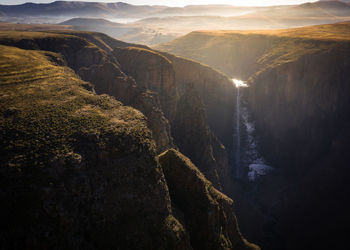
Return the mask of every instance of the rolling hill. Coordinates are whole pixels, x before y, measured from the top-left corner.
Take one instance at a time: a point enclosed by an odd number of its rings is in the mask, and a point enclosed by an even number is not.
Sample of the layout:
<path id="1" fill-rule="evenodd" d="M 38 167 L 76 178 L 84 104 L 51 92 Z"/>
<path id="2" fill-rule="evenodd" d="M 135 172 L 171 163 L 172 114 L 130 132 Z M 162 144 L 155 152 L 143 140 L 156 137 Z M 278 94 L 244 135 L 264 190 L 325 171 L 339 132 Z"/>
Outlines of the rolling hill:
<path id="1" fill-rule="evenodd" d="M 42 16 L 43 14 L 47 16 L 89 16 L 93 17 L 104 16 L 113 16 L 130 17 L 137 16 L 141 15 L 142 16 L 150 14 L 158 11 L 165 8 L 160 6 L 146 6 L 132 5 L 122 2 L 112 3 L 84 2 L 56 1 L 54 2 L 45 4 L 27 3 L 20 5 L 0 5 L 0 11 L 7 16 Z"/>

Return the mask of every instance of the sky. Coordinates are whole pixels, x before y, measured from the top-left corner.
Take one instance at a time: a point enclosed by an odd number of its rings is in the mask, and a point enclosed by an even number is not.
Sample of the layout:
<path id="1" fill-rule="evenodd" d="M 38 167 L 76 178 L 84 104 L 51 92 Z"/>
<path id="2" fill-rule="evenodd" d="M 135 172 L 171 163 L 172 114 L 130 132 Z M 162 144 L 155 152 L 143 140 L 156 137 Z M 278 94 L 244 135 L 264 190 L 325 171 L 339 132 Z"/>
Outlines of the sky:
<path id="1" fill-rule="evenodd" d="M 308 0 L 310 1 L 304 0 L 196 0 L 192 1 L 188 0 L 82 0 L 88 2 L 126 2 L 131 4 L 142 5 L 144 4 L 149 5 L 156 5 L 179 6 L 191 5 L 206 4 L 226 4 L 240 6 L 266 6 L 273 5 L 298 4 L 306 2 L 314 2 L 317 0 Z M 44 3 L 53 2 L 53 0 L 0 0 L 0 4 L 10 4 L 12 5 L 26 3 L 24 2 Z"/>

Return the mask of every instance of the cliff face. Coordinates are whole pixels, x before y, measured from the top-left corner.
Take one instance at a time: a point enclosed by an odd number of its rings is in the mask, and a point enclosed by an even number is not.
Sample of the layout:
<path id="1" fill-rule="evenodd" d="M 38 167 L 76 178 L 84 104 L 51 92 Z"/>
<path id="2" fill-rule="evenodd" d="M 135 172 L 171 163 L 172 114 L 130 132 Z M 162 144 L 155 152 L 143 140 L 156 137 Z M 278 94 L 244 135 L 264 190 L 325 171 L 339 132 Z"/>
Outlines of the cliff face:
<path id="1" fill-rule="evenodd" d="M 348 73 L 350 44 L 346 42 L 338 42 L 337 45 L 330 46 L 326 51 L 305 55 L 296 60 L 274 68 L 255 76 L 248 94 L 248 100 L 255 118 L 261 145 L 261 151 L 268 160 L 288 173 L 288 181 L 284 184 L 284 192 L 279 192 L 277 205 L 272 209 L 279 219 L 276 227 L 280 229 L 286 239 L 288 250 L 299 246 L 294 243 L 296 239 L 303 244 L 304 249 L 315 247 L 340 248 L 346 244 L 343 239 L 344 226 L 350 221 L 347 212 L 350 206 L 344 198 L 349 190 L 345 181 L 350 175 L 346 153 L 350 140 L 348 129 L 350 119 L 349 100 L 348 96 L 350 92 L 350 77 Z M 295 227 L 293 220 L 296 216 L 304 221 L 305 228 L 301 229 Z M 341 238 L 336 242 L 332 242 L 332 238 Z M 325 239 L 322 243 L 318 241 L 319 237 Z M 310 232 L 306 238 L 304 232 Z M 315 242 L 311 245 L 310 238 Z"/>
<path id="2" fill-rule="evenodd" d="M 187 152 L 200 163 L 200 167 L 219 189 L 224 189 L 230 186 L 226 150 L 208 124 L 208 95 L 216 77 L 221 81 L 225 76 L 191 61 L 186 64 L 200 74 L 205 71 L 204 78 L 195 77 L 189 81 L 177 81 L 174 62 L 157 52 L 142 48 L 108 49 L 119 43 L 102 39 L 100 35 L 83 33 L 1 32 L 0 43 L 10 45 L 1 47 L 1 115 L 0 120 L 1 138 L 1 186 L 0 195 L 5 204 L 1 209 L 1 219 L 5 222 L 1 229 L 1 246 L 17 249 L 49 248 L 84 249 L 108 249 L 112 248 L 131 249 L 199 249 L 200 245 L 189 241 L 197 242 L 199 235 L 187 233 L 194 224 L 185 225 L 173 207 L 162 168 L 155 159 L 156 154 L 177 146 Z M 216 191 L 210 191 L 224 212 L 216 212 L 215 218 L 209 217 L 215 231 L 203 223 L 203 232 L 211 237 L 207 247 L 216 246 L 226 249 L 248 246 L 239 233 L 232 209 L 232 201 Z M 206 201 L 214 198 L 203 198 L 202 204 L 210 210 L 219 210 Z M 199 93 L 200 86 L 210 80 L 210 87 Z M 200 221 L 202 217 L 192 212 L 193 220 Z M 195 197 L 203 193 L 194 191 L 190 194 Z M 221 227 L 225 227 L 225 233 L 220 234 Z M 119 101 L 132 107 L 124 106 Z"/>
<path id="3" fill-rule="evenodd" d="M 144 101 L 140 106 L 134 102 L 133 106 L 139 109 L 150 118 L 155 109 L 160 111 L 161 120 L 165 122 L 165 126 L 152 125 L 155 120 L 158 124 L 159 119 L 149 119 L 150 126 L 156 128 L 151 131 L 158 131 L 159 136 L 154 137 L 163 140 L 163 145 L 172 145 L 165 138 L 174 138 L 174 144 L 179 147 L 180 151 L 187 155 L 198 165 L 200 169 L 215 186 L 221 190 L 229 191 L 232 183 L 229 171 L 227 152 L 217 136 L 224 139 L 230 147 L 231 140 L 224 133 L 230 133 L 232 125 L 232 107 L 227 105 L 233 92 L 233 88 L 230 80 L 218 72 L 203 65 L 167 54 L 162 55 L 157 52 L 145 49 L 128 47 L 123 49 L 115 49 L 113 53 L 116 57 L 122 70 L 129 76 L 134 78 L 140 91 L 144 93 L 143 96 L 152 94 L 154 101 L 159 100 L 159 104 L 153 104 L 153 112 L 148 112 Z M 159 133 L 161 129 L 165 133 Z M 157 128 L 167 128 L 166 130 Z"/>
<path id="4" fill-rule="evenodd" d="M 350 76 L 348 72 L 350 47 L 349 43 L 350 23 L 315 26 L 288 30 L 239 32 L 233 31 L 194 32 L 158 48 L 207 63 L 233 77 L 240 77 L 248 81 L 250 87 L 245 90 L 244 96 L 256 125 L 256 133 L 261 153 L 271 166 L 277 168 L 276 172 L 256 183 L 256 196 L 252 199 L 249 193 L 237 194 L 239 207 L 246 198 L 247 203 L 238 209 L 240 218 L 254 217 L 261 222 L 255 224 L 262 226 L 254 232 L 249 232 L 249 225 L 244 225 L 248 237 L 252 235 L 261 245 L 273 249 L 280 249 L 341 248 L 346 246 L 344 228 L 349 221 L 347 211 L 350 205 L 344 199 L 349 191 L 345 179 L 349 179 L 350 173 L 347 169 L 348 161 L 345 153 L 350 141 L 348 127 L 350 118 L 349 111 Z M 256 206 L 251 210 L 251 202 L 254 198 Z M 298 221 L 303 221 L 303 226 L 298 225 Z M 256 233 L 263 231 L 266 237 L 261 233 Z"/>
<path id="5" fill-rule="evenodd" d="M 306 55 L 292 62 L 287 63 L 257 75 L 253 80 L 253 84 L 249 91 L 249 102 L 256 120 L 263 146 L 264 153 L 272 162 L 281 163 L 294 166 L 300 165 L 299 171 L 305 171 L 305 166 L 312 165 L 315 159 L 319 159 L 329 151 L 333 140 L 342 129 L 349 117 L 349 101 L 346 94 L 350 92 L 347 70 L 350 61 L 347 55 L 350 46 L 347 42 L 333 47 L 329 47 L 327 51 Z"/>
<path id="6" fill-rule="evenodd" d="M 203 65 L 167 54 L 162 55 L 141 46 L 115 49 L 112 54 L 110 47 L 117 46 L 126 47 L 125 43 L 114 41 L 98 34 L 82 32 L 72 32 L 46 33 L 36 32 L 23 35 L 19 37 L 13 36 L 3 33 L 1 40 L 2 44 L 11 44 L 21 48 L 46 50 L 61 53 L 68 65 L 72 68 L 86 81 L 93 83 L 95 91 L 99 94 L 109 94 L 126 104 L 137 108 L 148 117 L 148 125 L 152 131 L 156 144 L 159 153 L 176 145 L 193 160 L 211 181 L 221 190 L 229 191 L 231 186 L 227 152 L 232 146 L 232 141 L 227 134 L 231 134 L 233 107 L 230 103 L 234 93 L 234 89 L 230 80 L 222 74 Z M 188 90 L 196 96 L 193 101 L 194 109 L 187 109 L 182 106 L 178 110 L 178 105 L 183 105 L 177 101 L 188 97 L 188 103 L 192 106 L 192 96 L 187 94 Z M 197 132 L 191 133 L 191 119 L 199 119 Z M 196 143 L 188 138 L 195 138 L 205 144 Z M 186 121 L 183 117 L 192 118 Z M 171 125 L 175 133 L 172 134 Z M 198 109 L 201 113 L 195 113 Z M 226 151 L 222 143 L 227 147 Z"/>
<path id="7" fill-rule="evenodd" d="M 176 104 L 178 96 L 175 81 L 175 74 L 171 62 L 164 57 L 152 51 L 145 49 L 133 47 L 131 47 L 124 49 L 118 48 L 114 50 L 113 54 L 121 65 L 121 69 L 129 76 L 133 78 L 137 84 L 137 87 L 140 93 L 137 98 L 131 99 L 128 103 L 143 112 L 148 118 L 149 125 L 152 129 L 154 137 L 157 143 L 158 151 L 161 152 L 174 146 L 172 135 L 170 129 L 170 125 L 169 120 L 173 120 L 176 112 Z"/>
<path id="8" fill-rule="evenodd" d="M 349 90 L 349 76 L 346 69 L 349 64 L 348 54 L 349 48 L 349 22 L 330 25 L 322 25 L 296 29 L 271 31 L 217 31 L 192 32 L 188 35 L 157 47 L 165 50 L 204 62 L 221 70 L 233 77 L 241 77 L 249 81 L 250 88 L 244 94 L 256 122 L 258 136 L 261 140 L 261 149 L 264 155 L 273 165 L 297 168 L 302 171 L 327 152 L 332 145 L 332 141 L 348 118 L 348 101 L 346 96 Z"/>
<path id="9" fill-rule="evenodd" d="M 121 248 L 125 249 L 148 248 L 190 249 L 189 242 L 183 227 L 172 215 L 169 194 L 162 170 L 155 159 L 155 148 L 144 117 L 139 111 L 125 105 L 106 95 L 98 96 L 83 88 L 88 84 L 82 81 L 69 68 L 55 65 L 50 59 L 62 60 L 58 54 L 46 52 L 22 50 L 12 47 L 0 46 L 1 75 L 1 86 L 0 126 L 1 130 L 0 195 L 3 202 L 1 209 L 1 246 L 7 249 L 45 249 L 54 248 L 77 249 L 100 249 Z"/>
<path id="10" fill-rule="evenodd" d="M 62 55 L 69 67 L 74 69 L 76 71 L 82 67 L 86 67 L 95 64 L 99 64 L 106 60 L 107 53 L 100 49 L 95 45 L 84 39 L 79 39 L 77 36 L 50 33 L 32 32 L 20 33 L 22 32 L 15 32 L 9 36 L 8 32 L 4 31 L 0 33 L 1 44 L 6 45 L 13 46 L 24 49 L 39 50 L 50 51 L 58 53 Z"/>
<path id="11" fill-rule="evenodd" d="M 140 89 L 158 93 L 158 97 L 163 111 L 165 115 L 169 120 L 173 120 L 175 115 L 178 96 L 177 89 L 177 85 L 175 82 L 175 72 L 172 63 L 165 57 L 153 51 L 140 48 L 130 47 L 125 49 L 115 49 L 114 54 L 120 63 L 123 71 L 134 78 Z"/>
<path id="12" fill-rule="evenodd" d="M 176 76 L 176 82 L 180 98 L 177 108 L 177 118 L 174 123 L 173 127 L 175 140 L 181 151 L 191 159 L 214 185 L 217 189 L 221 186 L 221 190 L 230 195 L 232 191 L 232 177 L 230 170 L 228 156 L 232 146 L 232 136 L 233 114 L 234 106 L 231 102 L 235 95 L 235 90 L 232 84 L 232 81 L 222 74 L 204 65 L 179 57 L 164 53 L 167 58 L 172 61 Z M 198 138 L 195 142 L 191 138 Z"/>
<path id="13" fill-rule="evenodd" d="M 189 159 L 174 149 L 170 149 L 159 156 L 159 161 L 164 170 L 165 177 L 168 184 L 173 205 L 189 231 L 192 246 L 196 249 L 260 249 L 256 246 L 248 243 L 242 236 L 239 231 L 236 218 L 233 212 L 233 201 L 229 198 L 215 189 L 212 185 Z"/>
<path id="14" fill-rule="evenodd" d="M 161 53 L 165 56 L 172 62 L 176 75 L 176 82 L 179 94 L 180 95 L 184 95 L 189 88 L 193 88 L 198 94 L 202 100 L 206 115 L 207 122 L 210 128 L 225 146 L 229 147 L 232 143 L 232 139 L 228 136 L 231 132 L 233 124 L 233 116 L 235 108 L 234 103 L 231 101 L 235 99 L 236 94 L 236 90 L 233 85 L 231 79 L 219 72 L 205 65 L 183 58 L 166 53 Z"/>

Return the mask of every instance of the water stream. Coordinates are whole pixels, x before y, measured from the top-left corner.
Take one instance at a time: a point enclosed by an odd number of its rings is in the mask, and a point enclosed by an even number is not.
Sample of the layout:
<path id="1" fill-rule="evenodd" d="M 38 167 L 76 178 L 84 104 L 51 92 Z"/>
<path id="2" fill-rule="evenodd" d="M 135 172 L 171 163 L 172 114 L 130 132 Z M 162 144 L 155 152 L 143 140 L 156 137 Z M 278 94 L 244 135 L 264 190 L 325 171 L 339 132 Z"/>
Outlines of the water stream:
<path id="1" fill-rule="evenodd" d="M 234 84 L 237 89 L 236 100 L 236 110 L 234 130 L 234 140 L 233 144 L 235 145 L 235 154 L 236 178 L 245 179 L 247 178 L 250 181 L 255 181 L 258 177 L 267 174 L 273 168 L 265 164 L 265 160 L 263 158 L 260 154 L 257 147 L 257 141 L 255 137 L 255 126 L 249 115 L 248 108 L 242 104 L 241 97 L 241 93 L 240 89 L 249 87 L 244 81 L 236 79 L 232 79 Z M 243 124 L 245 131 L 245 141 L 241 142 L 242 138 L 241 129 L 241 123 Z M 244 175 L 247 173 L 247 176 Z"/>

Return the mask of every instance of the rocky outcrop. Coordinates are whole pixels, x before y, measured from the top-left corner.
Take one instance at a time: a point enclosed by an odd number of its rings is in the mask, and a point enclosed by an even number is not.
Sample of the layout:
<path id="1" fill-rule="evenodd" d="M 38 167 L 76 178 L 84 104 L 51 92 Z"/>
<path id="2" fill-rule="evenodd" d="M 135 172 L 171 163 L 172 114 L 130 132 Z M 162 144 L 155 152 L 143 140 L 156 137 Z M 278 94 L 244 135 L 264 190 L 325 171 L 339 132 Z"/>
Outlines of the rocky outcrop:
<path id="1" fill-rule="evenodd" d="M 142 81 L 138 85 L 133 78 L 129 77 L 120 69 L 120 65 L 115 56 L 111 54 L 112 50 L 111 47 L 118 46 L 126 46 L 126 43 L 120 42 L 102 34 L 85 32 L 67 32 L 45 33 L 40 32 L 27 34 L 18 38 L 10 37 L 6 37 L 1 40 L 1 43 L 26 49 L 38 49 L 60 53 L 68 66 L 74 69 L 83 80 L 93 83 L 95 91 L 99 94 L 108 94 L 113 96 L 127 105 L 130 105 L 139 109 L 148 117 L 148 124 L 152 131 L 159 153 L 174 146 L 173 143 L 168 122 L 164 115 L 159 103 L 159 97 L 149 93 L 144 93 L 149 89 L 142 86 Z M 167 104 L 176 98 L 176 94 L 170 93 L 167 96 L 162 92 L 161 102 L 163 100 Z M 163 111 L 171 110 L 171 105 L 164 105 Z M 159 76 L 163 78 L 158 83 L 167 82 L 164 75 Z M 174 85 L 169 84 L 165 87 L 173 87 Z M 153 72 L 156 76 L 160 72 Z M 146 69 L 142 69 L 146 73 Z"/>
<path id="2" fill-rule="evenodd" d="M 233 211 L 233 201 L 229 198 L 215 189 L 212 185 L 189 159 L 174 149 L 170 149 L 159 156 L 159 161 L 164 171 L 165 177 L 168 184 L 171 197 L 174 206 L 181 211 L 185 225 L 189 232 L 191 243 L 194 249 L 259 249 L 258 247 L 247 242 L 242 236 L 239 231 L 237 221 Z"/>
<path id="3" fill-rule="evenodd" d="M 177 88 L 175 82 L 175 74 L 173 70 L 172 65 L 166 58 L 150 50 L 133 47 L 123 49 L 121 48 L 116 48 L 113 53 L 120 63 L 122 69 L 126 74 L 134 79 L 137 84 L 137 87 L 140 94 L 135 98 L 131 99 L 128 103 L 143 112 L 148 118 L 149 125 L 152 130 L 154 138 L 156 141 L 159 153 L 168 149 L 174 147 L 173 139 L 171 134 L 169 121 L 173 120 L 175 115 L 178 95 L 177 94 Z"/>
<path id="4" fill-rule="evenodd" d="M 176 143 L 179 147 L 181 152 L 190 158 L 213 184 L 215 187 L 229 195 L 231 194 L 233 185 L 228 156 L 232 146 L 232 136 L 233 113 L 234 105 L 231 103 L 235 93 L 231 80 L 222 74 L 206 66 L 180 57 L 176 57 L 166 53 L 162 53 L 172 62 L 176 76 L 176 83 L 180 97 L 176 112 L 176 118 L 173 125 L 174 137 Z M 194 142 L 193 138 L 197 138 Z"/>
<path id="5" fill-rule="evenodd" d="M 133 77 L 141 90 L 153 92 L 154 100 L 159 99 L 159 105 L 152 104 L 159 110 L 163 111 L 165 116 L 160 119 L 170 124 L 166 126 L 157 125 L 159 120 L 150 119 L 150 126 L 156 128 L 151 131 L 157 131 L 158 137 L 155 133 L 155 138 L 166 138 L 166 134 L 173 136 L 175 145 L 179 147 L 179 150 L 192 159 L 209 180 L 220 190 L 227 192 L 231 189 L 232 182 L 230 177 L 227 153 L 224 146 L 217 137 L 215 132 L 230 145 L 231 141 L 223 132 L 230 133 L 232 126 L 231 106 L 226 105 L 229 101 L 233 88 L 230 80 L 221 74 L 203 65 L 167 54 L 162 55 L 157 52 L 140 48 L 129 47 L 123 49 L 119 48 L 115 49 L 114 54 L 119 62 L 123 71 L 128 75 Z M 149 117 L 146 104 L 135 106 Z M 168 145 L 170 140 L 166 140 L 163 144 Z M 170 125 L 170 129 L 165 130 L 160 128 L 165 128 Z M 156 120 L 157 124 L 151 125 Z M 159 141 L 158 145 L 162 145 Z"/>
<path id="6" fill-rule="evenodd" d="M 173 217 L 168 189 L 162 170 L 155 158 L 156 149 L 143 114 L 133 108 L 124 106 L 113 98 L 106 95 L 99 96 L 83 88 L 87 83 L 82 81 L 68 67 L 56 65 L 47 59 L 54 57 L 61 58 L 56 54 L 47 52 L 23 50 L 6 46 L 0 46 L 1 79 L 0 132 L 0 196 L 3 204 L 0 209 L 1 222 L 0 235 L 1 246 L 5 249 L 134 249 L 191 249 L 186 231 L 179 221 Z"/>
<path id="7" fill-rule="evenodd" d="M 12 36 L 6 36 L 1 38 L 1 44 L 6 45 L 13 46 L 24 49 L 41 50 L 55 52 L 61 54 L 69 67 L 77 71 L 82 67 L 88 67 L 94 64 L 100 64 L 106 61 L 108 56 L 106 52 L 101 49 L 97 46 L 83 39 L 76 36 L 60 34 L 39 32 L 28 33 L 18 32 L 15 31 Z"/>
<path id="8" fill-rule="evenodd" d="M 229 135 L 232 127 L 233 107 L 229 103 L 234 91 L 230 80 L 218 72 L 203 65 L 167 54 L 162 55 L 157 52 L 141 47 L 118 48 L 111 52 L 113 46 L 126 47 L 125 43 L 117 41 L 97 33 L 64 31 L 64 32 L 38 33 L 23 35 L 19 38 L 7 37 L 2 38 L 1 43 L 28 49 L 38 49 L 61 53 L 67 64 L 72 68 L 86 81 L 93 83 L 95 91 L 99 94 L 108 94 L 123 102 L 138 109 L 148 117 L 148 125 L 151 129 L 159 153 L 170 148 L 181 145 L 187 145 L 181 151 L 190 157 L 213 183 L 219 189 L 228 192 L 231 188 L 227 151 L 232 145 Z M 191 101 L 191 96 L 187 96 L 187 91 L 199 96 L 199 101 L 194 100 L 193 104 L 198 106 L 194 108 L 178 110 L 179 100 L 185 98 Z M 181 128 L 188 127 L 186 131 L 190 132 L 191 122 L 182 123 L 182 117 L 198 117 L 201 123 L 197 123 L 199 133 L 187 133 L 181 132 Z M 176 137 L 174 142 L 171 126 L 177 130 Z M 188 140 L 185 138 L 198 138 L 194 136 L 204 137 L 193 140 Z M 197 140 L 207 143 L 202 145 L 195 142 Z M 196 110 L 202 110 L 199 114 L 192 112 Z"/>
<path id="9" fill-rule="evenodd" d="M 162 54 L 172 62 L 176 76 L 176 83 L 179 95 L 184 95 L 189 88 L 194 88 L 194 89 L 202 100 L 206 116 L 206 121 L 212 131 L 226 147 L 230 147 L 232 143 L 232 138 L 229 136 L 232 132 L 233 120 L 233 116 L 235 108 L 233 100 L 236 98 L 236 90 L 233 85 L 231 79 L 219 72 L 207 66 L 187 59 L 162 52 Z"/>
<path id="10" fill-rule="evenodd" d="M 149 90 L 158 93 L 159 98 L 162 109 L 166 117 L 171 121 L 173 121 L 176 110 L 176 103 L 178 98 L 177 85 L 175 82 L 175 72 L 172 63 L 167 58 L 156 52 L 145 49 L 133 47 L 122 49 L 115 49 L 113 53 L 120 63 L 121 65 L 121 69 L 128 75 L 132 76 L 142 90 Z"/>
<path id="11" fill-rule="evenodd" d="M 199 69 L 196 74 L 210 72 L 195 87 L 197 79 L 177 82 L 173 62 L 163 55 L 145 48 L 120 48 L 111 53 L 112 42 L 98 40 L 99 36 L 92 38 L 86 33 L 81 34 L 45 33 L 14 33 L 0 35 L 0 43 L 28 49 L 22 50 L 6 47 L 3 53 L 14 50 L 17 54 L 0 57 L 4 71 L 0 75 L 5 84 L 1 85 L 3 89 L 0 123 L 1 148 L 0 195 L 6 205 L 1 207 L 2 222 L 0 240 L 4 248 L 27 249 L 39 248 L 92 249 L 185 249 L 198 248 L 198 235 L 193 233 L 193 246 L 187 226 L 182 220 L 181 211 L 172 203 L 162 169 L 155 159 L 156 154 L 177 146 L 187 151 L 198 162 L 200 167 L 219 189 L 225 190 L 230 181 L 226 149 L 208 125 L 207 110 L 209 88 L 201 92 L 199 86 L 205 83 L 207 78 L 213 80 L 221 75 L 194 63 L 187 65 Z M 204 184 L 205 189 L 211 190 L 211 198 L 203 198 L 201 202 L 217 212 L 214 217 L 210 216 L 210 225 L 203 224 L 202 235 L 208 230 L 211 239 L 203 245 L 229 249 L 248 246 L 239 233 L 232 210 L 232 201 L 217 191 L 210 185 Z M 213 206 L 208 203 L 214 196 L 218 205 Z M 119 101 L 136 108 L 142 112 L 123 105 Z M 13 68 L 9 69 L 9 64 L 7 60 L 12 60 Z M 21 68 L 21 73 L 10 73 Z M 190 192 L 193 197 L 197 196 L 196 192 Z M 96 38 L 99 44 L 91 43 Z M 220 234 L 222 226 L 226 231 Z M 193 223 L 189 223 L 192 232 Z M 208 226 L 216 226 L 213 230 Z"/>

